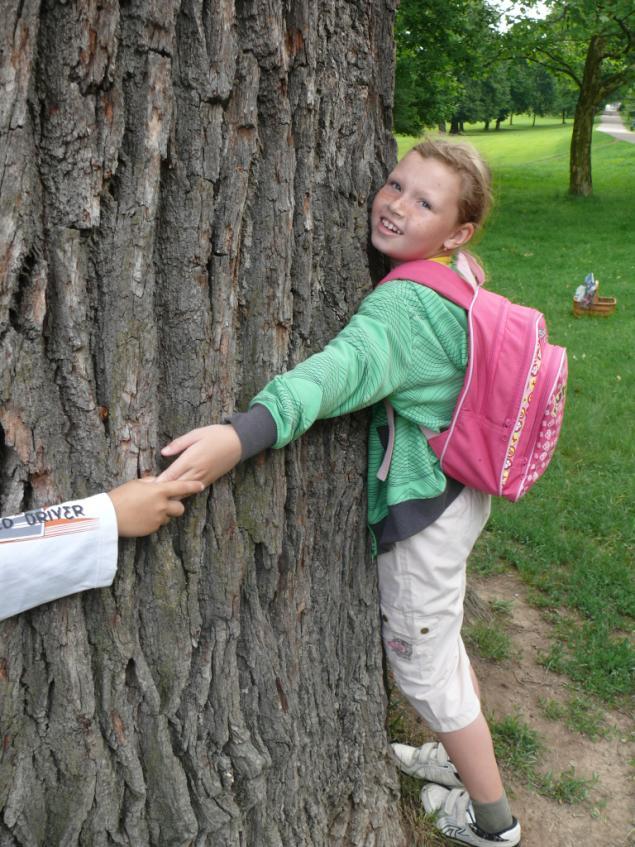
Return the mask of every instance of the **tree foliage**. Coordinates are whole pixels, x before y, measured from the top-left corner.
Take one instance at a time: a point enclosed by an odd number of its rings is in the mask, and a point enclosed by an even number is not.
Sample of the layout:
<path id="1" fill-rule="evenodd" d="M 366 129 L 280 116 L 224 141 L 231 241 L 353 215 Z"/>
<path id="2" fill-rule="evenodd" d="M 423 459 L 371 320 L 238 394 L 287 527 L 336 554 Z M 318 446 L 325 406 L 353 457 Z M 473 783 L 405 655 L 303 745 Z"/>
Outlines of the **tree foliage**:
<path id="1" fill-rule="evenodd" d="M 402 0 L 397 14 L 395 32 L 397 49 L 395 111 L 395 128 L 397 132 L 416 134 L 424 127 L 448 121 L 455 114 L 465 90 L 465 81 L 482 76 L 484 66 L 492 60 L 487 50 L 492 43 L 496 13 L 482 0 L 433 0 L 422 4 L 419 0 Z"/>
<path id="2" fill-rule="evenodd" d="M 451 125 L 451 133 L 462 132 L 464 122 L 474 123 L 482 121 L 486 130 L 490 127 L 491 122 L 495 121 L 497 129 L 509 113 L 512 105 L 509 80 L 506 73 L 501 73 L 498 67 L 485 76 L 463 80 L 463 89 L 461 98 L 452 116 Z"/>
<path id="3" fill-rule="evenodd" d="M 523 58 L 507 63 L 507 72 L 509 83 L 511 110 L 512 114 L 531 114 L 535 117 L 542 116 L 559 112 L 558 103 L 558 91 L 557 78 L 545 68 L 534 64 Z"/>

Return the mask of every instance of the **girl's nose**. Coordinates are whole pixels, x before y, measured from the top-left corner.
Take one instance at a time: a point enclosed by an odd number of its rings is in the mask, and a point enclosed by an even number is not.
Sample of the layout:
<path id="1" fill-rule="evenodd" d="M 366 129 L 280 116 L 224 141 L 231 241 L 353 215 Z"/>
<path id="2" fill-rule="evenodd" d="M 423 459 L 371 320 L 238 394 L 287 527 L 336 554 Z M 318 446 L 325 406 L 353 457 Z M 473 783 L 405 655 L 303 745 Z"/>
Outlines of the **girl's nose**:
<path id="1" fill-rule="evenodd" d="M 388 205 L 389 210 L 394 213 L 398 215 L 403 215 L 403 199 L 400 195 L 391 199 Z"/>

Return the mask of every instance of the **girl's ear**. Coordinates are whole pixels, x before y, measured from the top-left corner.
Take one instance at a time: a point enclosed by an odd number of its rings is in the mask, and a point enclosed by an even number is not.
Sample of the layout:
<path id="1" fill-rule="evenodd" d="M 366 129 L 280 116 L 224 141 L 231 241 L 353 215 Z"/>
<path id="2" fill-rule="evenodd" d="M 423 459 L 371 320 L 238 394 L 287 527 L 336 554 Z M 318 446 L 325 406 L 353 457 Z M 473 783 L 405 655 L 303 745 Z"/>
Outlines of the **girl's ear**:
<path id="1" fill-rule="evenodd" d="M 443 243 L 444 249 L 451 251 L 468 243 L 473 236 L 475 231 L 475 227 L 473 223 L 468 222 L 459 226 Z"/>

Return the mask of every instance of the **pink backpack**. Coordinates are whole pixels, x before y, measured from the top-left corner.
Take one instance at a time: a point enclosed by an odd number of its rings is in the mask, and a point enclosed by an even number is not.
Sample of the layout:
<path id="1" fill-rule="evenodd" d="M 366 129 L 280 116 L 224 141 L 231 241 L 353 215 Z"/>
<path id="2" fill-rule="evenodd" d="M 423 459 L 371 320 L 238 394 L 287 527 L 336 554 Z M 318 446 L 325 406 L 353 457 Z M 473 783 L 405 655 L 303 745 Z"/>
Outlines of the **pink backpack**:
<path id="1" fill-rule="evenodd" d="M 544 316 L 536 310 L 512 303 L 504 297 L 482 287 L 484 276 L 482 269 L 469 254 L 460 253 L 455 264 L 460 274 L 437 262 L 421 260 L 400 264 L 378 284 L 397 279 L 411 280 L 430 288 L 468 311 L 468 360 L 465 379 L 448 429 L 440 433 L 424 432 L 445 473 L 468 486 L 515 501 L 524 495 L 545 471 L 553 455 L 563 420 L 568 369 L 566 349 L 549 344 Z M 388 403 L 389 445 L 377 477 L 386 479 L 394 441 L 394 412 Z"/>

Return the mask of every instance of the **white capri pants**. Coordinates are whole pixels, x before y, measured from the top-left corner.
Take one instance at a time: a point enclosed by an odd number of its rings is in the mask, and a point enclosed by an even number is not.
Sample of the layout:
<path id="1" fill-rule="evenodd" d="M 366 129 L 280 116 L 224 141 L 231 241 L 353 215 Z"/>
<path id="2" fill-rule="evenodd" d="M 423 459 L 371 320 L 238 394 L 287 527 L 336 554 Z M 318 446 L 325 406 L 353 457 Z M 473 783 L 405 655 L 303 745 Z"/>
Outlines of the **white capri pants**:
<path id="1" fill-rule="evenodd" d="M 473 722 L 480 713 L 480 704 L 471 679 L 470 664 L 460 633 L 462 624 L 467 559 L 490 514 L 490 495 L 471 489 L 465 488 L 436 521 L 412 537 L 395 543 L 391 550 L 378 556 L 379 582 L 383 637 L 387 657 L 397 683 L 403 693 L 434 732 L 458 731 Z"/>

